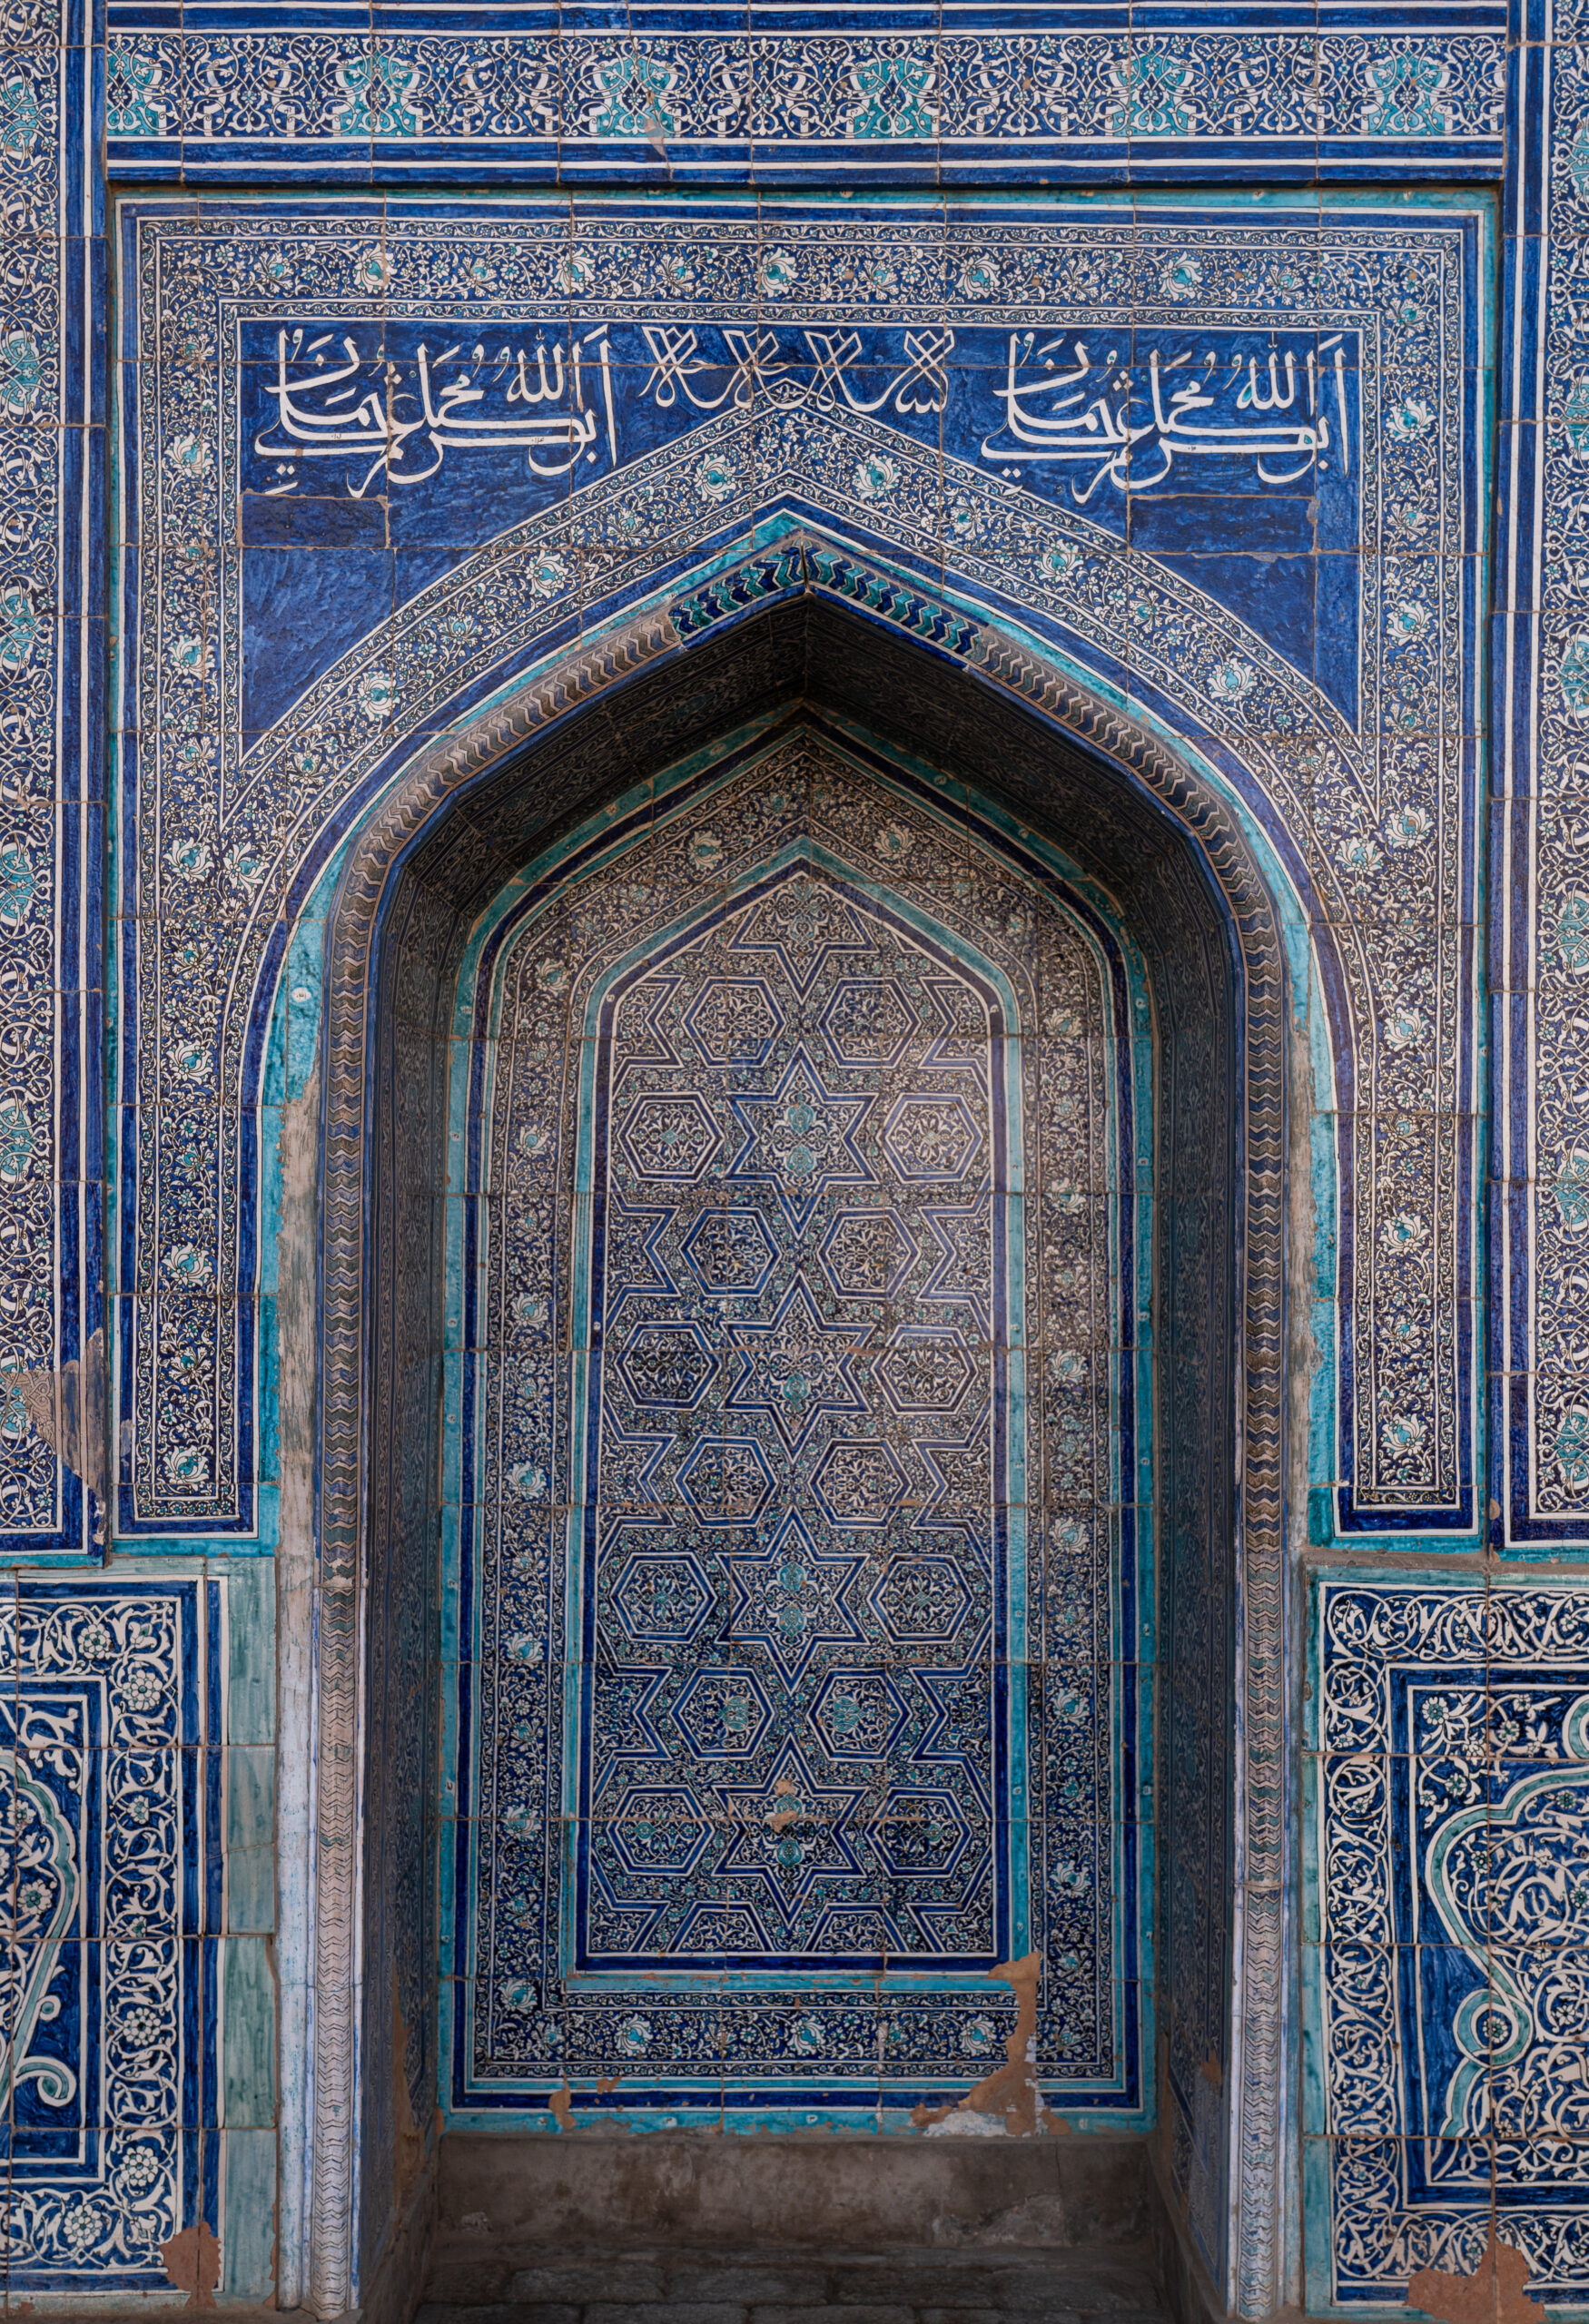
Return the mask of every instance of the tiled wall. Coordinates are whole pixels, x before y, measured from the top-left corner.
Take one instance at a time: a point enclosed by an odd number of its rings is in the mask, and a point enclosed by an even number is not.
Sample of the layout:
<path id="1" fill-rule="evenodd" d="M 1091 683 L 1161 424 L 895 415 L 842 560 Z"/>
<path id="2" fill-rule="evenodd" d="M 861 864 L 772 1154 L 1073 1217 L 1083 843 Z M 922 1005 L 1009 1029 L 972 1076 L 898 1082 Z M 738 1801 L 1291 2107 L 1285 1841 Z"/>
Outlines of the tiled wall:
<path id="1" fill-rule="evenodd" d="M 380 2090 L 383 2142 L 424 2120 L 430 1908 L 421 1867 L 354 1897 L 353 1796 L 295 1718 L 278 1768 L 272 1574 L 281 1561 L 285 1684 L 301 1676 L 304 1508 L 279 1428 L 283 1123 L 314 1109 L 320 943 L 350 838 L 372 828 L 403 763 L 447 724 L 647 621 L 676 649 L 745 603 L 745 563 L 782 527 L 827 541 L 832 576 L 897 634 L 986 672 L 1072 685 L 1219 802 L 1267 890 L 1288 958 L 1298 1087 L 1311 1052 L 1313 1299 L 1307 1472 L 1291 1471 L 1293 1549 L 1318 1569 L 1305 1620 L 1314 1662 L 1282 1666 L 1278 1532 L 1265 1562 L 1252 1438 L 1239 1654 L 1246 1982 L 1228 2029 L 1223 1939 L 1179 1966 L 1170 2021 L 1178 2167 L 1231 2296 L 1251 2313 L 1292 2296 L 1278 2155 L 1302 2158 L 1308 2297 L 1316 2307 L 1403 2299 L 1409 2271 L 1469 2266 L 1493 2211 L 1537 2290 L 1582 2300 L 1580 2165 L 1570 2063 L 1578 1955 L 1574 1561 L 1589 1535 L 1581 981 L 1589 964 L 1578 796 L 1589 664 L 1579 532 L 1589 455 L 1579 279 L 1589 201 L 1589 84 L 1573 8 L 1187 12 L 1151 31 L 896 10 L 840 26 L 789 9 L 730 23 L 636 8 L 490 20 L 18 1 L 0 33 L 0 1503 L 15 1614 L 10 2290 L 153 2284 L 190 2265 L 251 2297 L 269 2277 L 334 2295 L 352 2268 L 344 2121 L 303 2116 L 301 2055 L 277 2097 L 273 1996 L 315 1970 L 305 1954 L 304 1802 L 321 1814 L 321 1915 L 346 1873 L 348 1925 L 365 1914 L 394 1979 L 362 2020 L 366 2088 Z M 1166 1933 L 1206 1919 L 1227 1860 L 1223 1723 L 1192 1723 L 1177 1768 L 1196 1770 L 1202 1871 L 1166 1888 Z M 377 1722 L 421 1767 L 432 1681 L 423 1591 L 383 1597 L 393 1637 Z M 1170 1655 L 1233 1651 L 1219 1558 L 1168 1556 Z M 1279 1930 L 1288 1891 L 1302 1926 L 1303 2032 L 1289 2059 Z M 329 1536 L 320 1636 L 335 1644 L 342 1551 Z M 351 1983 L 327 1984 L 316 2038 L 351 2023 Z M 1175 2082 L 1174 2025 L 1219 2064 Z M 1278 1298 L 1248 1398 L 1282 1362 Z M 407 2045 L 406 2108 L 386 2070 L 397 2024 Z"/>

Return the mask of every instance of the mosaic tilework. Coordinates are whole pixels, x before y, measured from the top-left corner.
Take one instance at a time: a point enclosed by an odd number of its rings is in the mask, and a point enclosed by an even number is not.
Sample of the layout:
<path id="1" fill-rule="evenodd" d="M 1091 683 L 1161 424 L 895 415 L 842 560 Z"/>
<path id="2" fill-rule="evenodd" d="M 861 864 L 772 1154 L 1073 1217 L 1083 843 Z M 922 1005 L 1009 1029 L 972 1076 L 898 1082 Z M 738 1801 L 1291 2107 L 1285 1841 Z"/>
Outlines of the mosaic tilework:
<path id="1" fill-rule="evenodd" d="M 0 1095 L 0 1196 L 5 1213 L 0 1267 L 0 1552 L 38 1559 L 94 1554 L 96 1520 L 78 1477 L 60 1465 L 34 1425 L 15 1374 L 77 1360 L 102 1323 L 97 1190 L 84 1184 L 84 1158 L 98 1139 L 97 879 L 83 802 L 101 796 L 100 738 L 84 619 L 100 589 L 82 513 L 103 488 L 89 382 L 64 359 L 80 324 L 84 285 L 66 277 L 54 234 L 83 231 L 76 202 L 63 215 L 63 164 L 83 84 L 84 57 L 61 46 L 47 12 L 23 9 L 6 33 L 0 82 L 0 159 L 13 235 L 26 252 L 0 304 L 0 441 L 7 527 L 0 578 L 0 1023 L 5 1066 Z"/>
<path id="2" fill-rule="evenodd" d="M 187 541 L 141 607 L 139 812 L 144 894 L 163 899 L 158 921 L 130 924 L 125 974 L 157 1015 L 194 1029 L 126 1053 L 141 1128 L 133 1278 L 149 1319 L 124 1344 L 124 1529 L 249 1522 L 250 1315 L 224 1297 L 252 1209 L 244 1123 L 219 1097 L 245 1075 L 283 901 L 399 742 L 456 713 L 560 636 L 559 623 L 611 614 L 688 556 L 785 510 L 818 510 L 929 567 L 947 537 L 962 585 L 1049 632 L 1096 674 L 1187 728 L 1269 832 L 1313 912 L 1347 1108 L 1337 1161 L 1355 1221 L 1342 1237 L 1340 1523 L 1359 1530 L 1472 1524 L 1471 1323 L 1460 1293 L 1471 1234 L 1471 998 L 1464 930 L 1472 909 L 1476 697 L 1463 645 L 1476 613 L 1476 250 L 1469 226 L 1437 215 L 1281 223 L 871 220 L 867 271 L 856 275 L 853 220 L 780 213 L 778 231 L 725 214 L 707 252 L 684 216 L 609 213 L 459 217 L 291 213 L 271 206 L 130 216 L 123 256 L 135 299 L 122 380 L 143 533 Z M 1259 432 L 1238 458 L 1204 441 L 1208 479 L 1239 494 L 1240 522 L 1297 552 L 1298 594 L 1209 523 L 1201 498 L 1156 500 L 1202 425 Z M 1098 462 L 1071 435 L 1074 405 L 1143 448 Z M 381 370 L 429 419 L 377 426 Z M 173 1153 L 151 1128 L 177 1096 L 196 1135 Z M 1147 361 L 1120 371 L 1117 340 L 1129 321 Z M 475 432 L 440 419 L 476 398 Z M 1057 329 L 1052 343 L 1022 337 L 1035 314 Z M 422 335 L 444 319 L 451 334 L 445 358 Z M 289 703 L 277 673 L 313 679 Z"/>
<path id="3" fill-rule="evenodd" d="M 484 1564 L 466 1576 L 475 1766 L 459 1770 L 459 2005 L 453 2103 L 544 2102 L 568 2076 L 622 2075 L 626 2105 L 717 2117 L 794 2103 L 871 2123 L 959 2093 L 1001 2056 L 1014 1998 L 995 1970 L 1036 1950 L 1045 1964 L 1036 2059 L 1051 2102 L 1136 2104 L 1142 2088 L 1137 1987 L 1138 1835 L 1121 1826 L 1150 1704 L 1128 1647 L 1145 1546 L 1120 1501 L 1119 1462 L 1146 1458 L 1129 1348 L 1136 1244 L 1129 998 L 1122 968 L 1055 904 L 1041 862 L 806 743 L 785 744 L 724 784 L 640 804 L 537 871 L 476 1013 L 493 1059 L 477 1228 L 489 1315 L 479 1383 Z"/>
<path id="4" fill-rule="evenodd" d="M 1314 1594 L 1317 1657 L 1308 1812 L 1318 1877 L 1305 1946 L 1310 1999 L 1308 2171 L 1321 2197 L 1310 2228 L 1309 2290 L 1322 2305 L 1404 2299 L 1409 2273 L 1425 2266 L 1470 2272 L 1492 2232 L 1528 2259 L 1531 2298 L 1580 2306 L 1589 2295 L 1589 2193 L 1582 2076 L 1585 1975 L 1585 1816 L 1589 1792 L 1588 1602 L 1577 1587 L 1527 1583 L 1472 1588 L 1351 1575 L 1318 1581 Z"/>
<path id="5" fill-rule="evenodd" d="M 1496 566 L 1495 932 L 1496 1143 L 1501 1186 L 1492 1298 L 1492 1475 L 1503 1542 L 1546 1552 L 1589 1524 L 1579 1279 L 1581 943 L 1576 795 L 1580 782 L 1580 218 L 1586 115 L 1576 7 L 1521 10 L 1507 51 L 1505 229 L 1514 243 L 1502 315 L 1500 525 Z M 8 14 L 0 97 L 0 158 L 17 229 L 39 239 L 3 286 L 0 406 L 10 491 L 2 591 L 11 642 L 0 654 L 10 816 L 54 749 L 61 770 L 55 799 L 21 833 L 32 890 L 6 854 L 0 932 L 16 969 L 7 1005 L 5 1145 L 36 1214 L 6 1246 L 6 1364 L 37 1368 L 80 1351 L 99 1274 L 74 1149 L 80 1126 L 98 1151 L 96 1048 L 71 954 L 100 916 L 74 903 L 74 866 L 100 853 L 78 845 L 74 801 L 99 793 L 77 763 L 100 729 L 93 592 L 101 493 L 84 300 L 93 284 L 90 184 L 98 132 L 82 18 L 20 5 Z M 826 147 L 782 147 L 792 168 L 930 172 L 1098 170 L 1198 181 L 1367 170 L 1383 183 L 1437 169 L 1455 178 L 1498 166 L 1498 19 L 1468 13 L 1461 31 L 1365 32 L 1336 16 L 1299 45 L 1229 13 L 1217 31 L 1193 19 L 1152 40 L 1072 43 L 1054 74 L 1014 64 L 1002 26 L 973 40 L 922 39 L 886 75 L 865 23 L 822 47 L 811 90 L 790 88 L 789 43 L 772 38 L 724 101 L 763 136 L 814 129 Z M 555 113 L 536 115 L 521 74 L 528 45 L 499 41 L 460 75 L 435 28 L 410 14 L 390 72 L 358 40 L 340 52 L 353 86 L 344 90 L 321 35 L 294 34 L 290 63 L 323 110 L 302 153 L 281 133 L 309 126 L 271 67 L 272 20 L 223 47 L 190 7 L 186 46 L 173 46 L 151 7 L 124 11 L 134 81 L 163 42 L 146 118 L 120 79 L 111 85 L 114 165 L 133 172 L 387 173 L 555 169 L 554 130 L 572 169 L 635 166 L 668 114 L 657 171 L 697 168 L 680 139 L 716 132 L 699 82 L 710 44 L 636 16 L 637 39 L 558 53 Z M 15 1553 L 86 1547 L 91 1519 L 74 1479 L 59 1480 L 14 1400 L 1 1429 Z M 1432 2055 L 1456 2073 L 1456 1985 L 1422 1991 Z M 224 1521 L 250 1521 L 247 1365 L 235 1380 L 239 1490 Z M 1570 1767 L 1576 1750 L 1565 1695 L 1539 1728 L 1553 1766 Z M 1340 1463 L 1327 1455 L 1315 1468 L 1315 1529 L 1328 1537 Z M 1397 1222 L 1417 1215 L 1404 1202 L 1373 1221 L 1401 1235 L 1397 1260 L 1415 1282 L 1425 1262 Z M 978 150 L 972 69 L 993 83 L 990 145 Z M 237 1214 L 244 1287 L 252 1280 L 247 1155 Z M 233 535 L 186 535 L 224 574 Z M 1372 2179 L 1372 2200 L 1395 2216 L 1402 2185 L 1393 2171 Z M 1241 2295 L 1250 2308 L 1270 2303 L 1244 2250 Z M 1460 1259 L 1451 1272 L 1459 1310 L 1470 1312 L 1476 1287 Z M 44 676 L 46 650 L 82 692 L 60 696 Z M 1513 1807 L 1525 1763 L 1495 1761 Z M 1521 2003 L 1543 2012 L 1556 1996 L 1524 1980 Z M 58 1087 L 45 1084 L 64 1027 L 66 1067 Z M 1366 2226 L 1361 2249 L 1377 2267 L 1387 2246 Z M 761 85 L 777 94 L 774 121 L 753 111 Z M 1361 1211 L 1349 1188 L 1340 1218 L 1348 1238 Z M 254 74 L 265 98 L 258 122 L 244 108 Z M 142 1288 L 129 1246 L 118 1287 Z M 1472 1638 L 1444 1640 L 1458 1669 Z M 199 1515 L 188 1538 L 202 1546 L 213 1521 Z M 743 142 L 726 167 L 758 166 Z M 202 1340 L 179 1351 L 202 1372 Z M 436 131 L 457 141 L 438 162 Z"/>
<path id="6" fill-rule="evenodd" d="M 489 169 L 508 153 L 520 170 L 589 174 L 655 164 L 775 174 L 831 170 L 837 160 L 877 172 L 973 172 L 995 157 L 1001 173 L 1111 160 L 1149 140 L 1169 151 L 1194 143 L 1203 166 L 1223 145 L 1233 165 L 1318 156 L 1348 166 L 1392 143 L 1437 167 L 1499 153 L 1505 98 L 1505 44 L 1501 30 L 1463 24 L 1432 29 L 1298 28 L 1286 23 L 1153 34 L 1120 28 L 944 28 L 909 7 L 835 34 L 816 13 L 767 18 L 754 33 L 681 25 L 666 9 L 640 7 L 619 26 L 512 31 L 392 25 L 374 40 L 354 29 L 301 30 L 266 16 L 248 25 L 229 12 L 209 27 L 190 9 L 185 34 L 153 30 L 150 9 L 115 10 L 106 60 L 106 125 L 112 170 L 147 176 L 179 168 L 187 178 L 259 172 Z"/>
<path id="7" fill-rule="evenodd" d="M 6 2009 L 0 2066 L 5 2099 L 9 2283 L 15 2293 L 167 2286 L 159 2248 L 203 2211 L 213 2220 L 218 2162 L 215 2029 L 217 1946 L 193 1941 L 221 1926 L 220 1754 L 202 1748 L 218 1735 L 220 1590 L 195 1581 L 128 1581 L 113 1590 L 24 1581 L 0 1597 L 0 1651 L 9 1680 L 0 1706 L 0 1791 L 7 1916 L 0 1965 Z"/>
<path id="8" fill-rule="evenodd" d="M 1537 290 L 1545 342 L 1546 399 L 1529 489 L 1543 517 L 1544 616 L 1516 644 L 1538 689 L 1537 715 L 1519 720 L 1497 768 L 1497 790 L 1515 800 L 1498 834 L 1497 877 L 1524 861 L 1535 864 L 1533 902 L 1516 904 L 1498 941 L 1506 963 L 1532 960 L 1530 1005 L 1514 1009 L 1502 1062 L 1496 1116 L 1506 1125 L 1512 1197 L 1505 1248 L 1496 1254 L 1505 1361 L 1525 1376 L 1507 1382 L 1500 1418 L 1509 1435 L 1509 1532 L 1519 1541 L 1589 1539 L 1589 1366 L 1585 1360 L 1586 1295 L 1577 1256 L 1589 1215 L 1581 1194 L 1589 1152 L 1577 1099 L 1585 1048 L 1581 998 L 1589 915 L 1577 836 L 1589 631 L 1576 549 L 1586 437 L 1577 417 L 1584 403 L 1584 351 L 1576 314 L 1589 189 L 1589 79 L 1578 49 L 1555 51 L 1549 272 Z"/>

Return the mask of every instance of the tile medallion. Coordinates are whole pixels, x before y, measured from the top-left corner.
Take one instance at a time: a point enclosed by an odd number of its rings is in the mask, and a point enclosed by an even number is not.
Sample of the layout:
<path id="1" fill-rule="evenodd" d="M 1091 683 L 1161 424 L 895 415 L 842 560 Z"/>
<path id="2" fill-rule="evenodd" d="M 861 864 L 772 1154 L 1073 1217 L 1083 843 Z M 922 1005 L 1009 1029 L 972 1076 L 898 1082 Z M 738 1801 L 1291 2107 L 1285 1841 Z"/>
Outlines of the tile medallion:
<path id="1" fill-rule="evenodd" d="M 996 819 L 796 741 L 737 769 L 650 792 L 542 862 L 484 952 L 474 1019 L 484 1085 L 466 1265 L 483 1348 L 465 1398 L 482 1482 L 461 1581 L 458 1884 L 453 2108 L 543 2106 L 566 2078 L 620 2077 L 626 2109 L 748 2122 L 791 2104 L 875 2125 L 961 2093 L 1002 2057 L 1016 1998 L 999 1968 L 1035 1952 L 1044 1964 L 1034 2054 L 1050 2102 L 1134 2110 L 1142 2101 L 1141 1848 L 1133 1807 L 1152 1712 L 1133 1640 L 1151 1541 L 1122 1484 L 1150 1458 L 1133 1340 L 1150 1227 L 1132 1181 L 1152 1137 L 1131 1064 L 1130 962 L 1081 891 Z"/>
<path id="2" fill-rule="evenodd" d="M 1589 1600 L 1574 1585 L 1524 1582 L 1474 1588 L 1358 1576 L 1322 1578 L 1314 1586 L 1316 1670 L 1306 1825 L 1310 1885 L 1305 1961 L 1309 1998 L 1310 2305 L 1401 2302 L 1413 2270 L 1472 2271 L 1492 2231 L 1528 2260 L 1530 2297 L 1576 2308 L 1589 2299 L 1589 2111 L 1583 2094 L 1584 2028 L 1589 1998 L 1584 1941 L 1589 1898 Z"/>

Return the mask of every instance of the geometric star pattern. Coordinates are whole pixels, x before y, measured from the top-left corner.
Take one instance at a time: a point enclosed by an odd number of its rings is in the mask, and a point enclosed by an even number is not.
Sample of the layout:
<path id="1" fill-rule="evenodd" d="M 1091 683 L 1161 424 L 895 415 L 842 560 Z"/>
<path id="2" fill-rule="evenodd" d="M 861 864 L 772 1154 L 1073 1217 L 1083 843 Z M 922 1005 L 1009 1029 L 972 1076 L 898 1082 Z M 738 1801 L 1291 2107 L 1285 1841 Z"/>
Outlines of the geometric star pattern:
<path id="1" fill-rule="evenodd" d="M 611 1220 L 590 1340 L 599 1347 L 595 1590 L 597 1651 L 582 1742 L 590 1819 L 577 1955 L 583 1967 L 676 1961 L 721 1939 L 736 1959 L 882 1957 L 896 1883 L 933 1876 L 909 1945 L 970 1959 L 992 1941 L 986 1901 L 1002 1780 L 988 1676 L 979 1685 L 982 1716 L 949 1731 L 933 1683 L 946 1650 L 975 1666 L 991 1641 L 989 1586 L 1001 1485 L 987 1455 L 993 1367 L 1005 1326 L 1000 1240 L 992 1231 L 994 1039 L 985 992 L 923 952 L 897 918 L 804 864 L 637 970 L 617 1002 L 594 1179 Z M 951 1190 L 962 1218 L 955 1280 L 935 1217 Z"/>

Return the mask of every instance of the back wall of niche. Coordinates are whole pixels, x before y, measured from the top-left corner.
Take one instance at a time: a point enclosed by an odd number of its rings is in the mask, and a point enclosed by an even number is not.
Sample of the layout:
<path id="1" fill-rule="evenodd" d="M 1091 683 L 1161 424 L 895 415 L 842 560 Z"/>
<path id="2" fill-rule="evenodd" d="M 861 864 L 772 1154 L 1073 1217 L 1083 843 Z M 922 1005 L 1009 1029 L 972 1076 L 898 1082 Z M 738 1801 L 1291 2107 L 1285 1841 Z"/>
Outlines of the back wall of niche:
<path id="1" fill-rule="evenodd" d="M 1135 1320 L 1151 1298 L 1151 1069 L 1131 1030 L 1141 964 L 1071 867 L 982 800 L 799 731 L 676 770 L 570 833 L 488 911 L 465 960 L 452 1056 L 452 1123 L 465 1122 L 447 1313 L 461 1315 L 457 1506 L 444 1594 L 459 1610 L 448 1706 L 459 1813 L 444 1837 L 446 2097 L 457 2118 L 538 2122 L 569 2081 L 650 2123 L 923 2128 L 1035 2040 L 1035 2069 L 988 2098 L 989 2113 L 1071 2106 L 1141 2122 L 1151 2097 L 1143 1945 L 1153 1866 L 1136 1804 L 1150 1767 L 1152 1674 L 1137 1660 L 1138 1600 L 1152 1600 L 1151 1515 L 1132 1484 L 1151 1444 L 1151 1384 Z"/>

